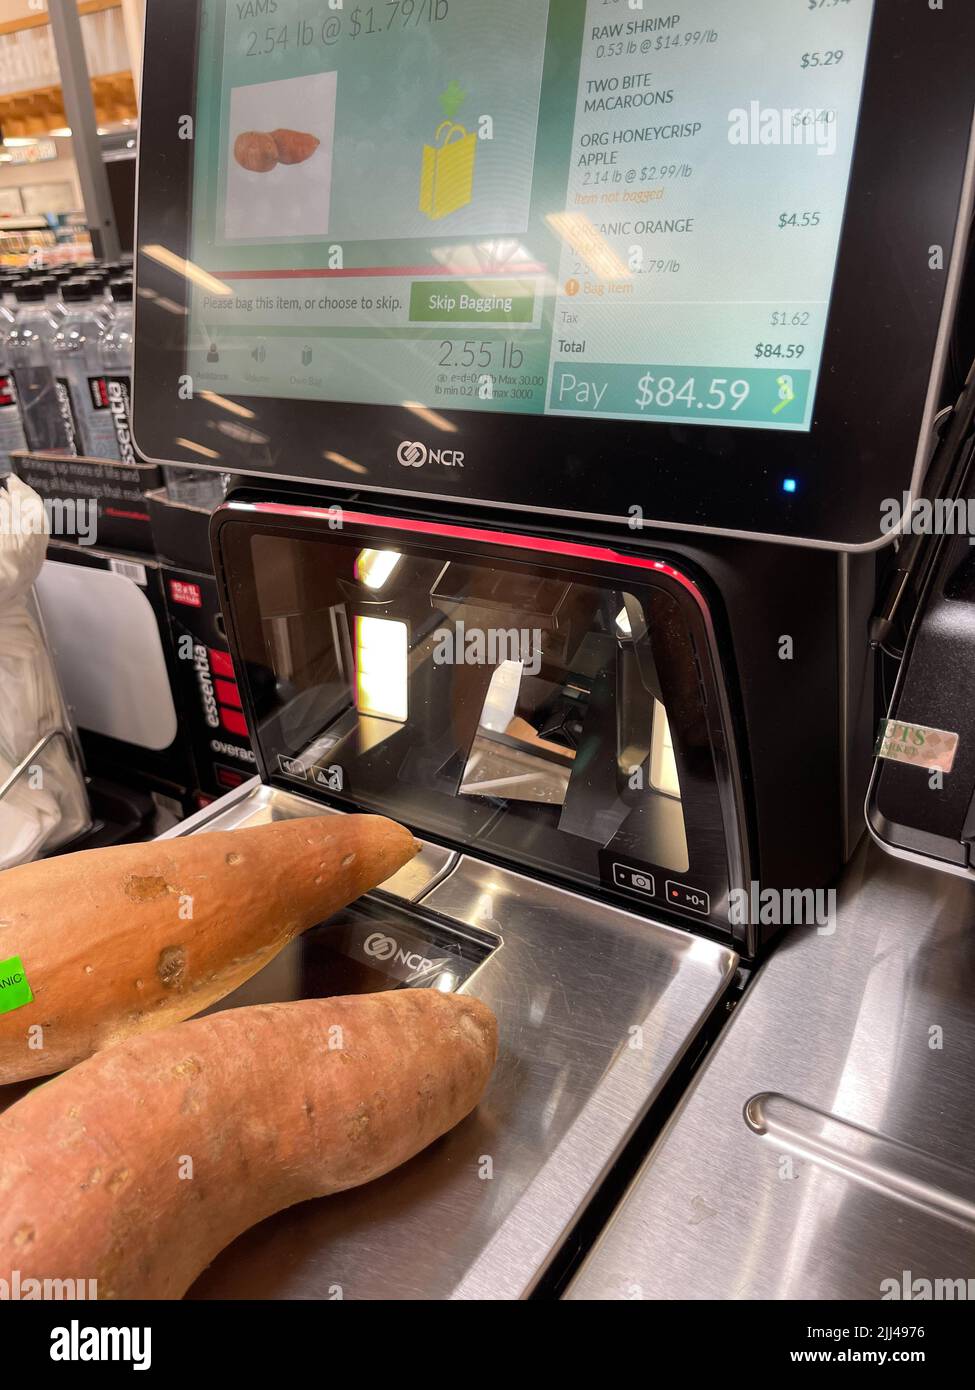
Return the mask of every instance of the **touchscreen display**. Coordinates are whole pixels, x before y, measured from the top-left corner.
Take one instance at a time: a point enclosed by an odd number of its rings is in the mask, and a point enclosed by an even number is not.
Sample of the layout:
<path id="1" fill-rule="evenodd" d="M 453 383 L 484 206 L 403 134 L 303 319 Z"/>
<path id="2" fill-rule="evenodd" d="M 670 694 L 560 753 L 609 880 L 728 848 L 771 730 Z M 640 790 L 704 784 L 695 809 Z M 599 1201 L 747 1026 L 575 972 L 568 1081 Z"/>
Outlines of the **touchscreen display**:
<path id="1" fill-rule="evenodd" d="M 873 0 L 476 0 L 204 0 L 198 65 L 187 370 L 200 388 L 223 396 L 280 397 L 412 407 L 427 414 L 463 410 L 809 430 L 855 139 Z"/>

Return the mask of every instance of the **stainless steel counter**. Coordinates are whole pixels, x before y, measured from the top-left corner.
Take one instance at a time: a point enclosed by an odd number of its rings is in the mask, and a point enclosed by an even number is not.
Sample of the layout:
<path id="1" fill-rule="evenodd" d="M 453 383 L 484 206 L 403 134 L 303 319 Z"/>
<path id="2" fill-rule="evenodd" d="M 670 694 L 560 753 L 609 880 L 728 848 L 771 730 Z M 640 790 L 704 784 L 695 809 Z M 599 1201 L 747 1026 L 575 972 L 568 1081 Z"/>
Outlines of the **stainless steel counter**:
<path id="1" fill-rule="evenodd" d="M 887 858 L 872 844 L 862 844 L 840 887 L 834 935 L 796 928 L 759 974 L 717 1046 L 567 1291 L 569 1299 L 876 1299 L 926 1280 L 975 1280 L 975 890 L 958 879 Z"/>
<path id="2" fill-rule="evenodd" d="M 364 1189 L 302 1205 L 257 1226 L 224 1252 L 197 1283 L 189 1296 L 203 1298 L 520 1298 L 531 1291 L 628 1139 L 733 978 L 738 959 L 732 949 L 430 845 L 418 861 L 383 886 L 402 923 L 404 912 L 432 911 L 502 942 L 463 987 L 492 1005 L 500 1020 L 501 1056 L 484 1102 L 466 1122 L 407 1165 Z M 321 805 L 252 783 L 172 831 L 171 835 L 249 825 L 283 817 L 322 813 Z M 290 998 L 310 986 L 302 975 L 303 938 L 217 1008 Z"/>

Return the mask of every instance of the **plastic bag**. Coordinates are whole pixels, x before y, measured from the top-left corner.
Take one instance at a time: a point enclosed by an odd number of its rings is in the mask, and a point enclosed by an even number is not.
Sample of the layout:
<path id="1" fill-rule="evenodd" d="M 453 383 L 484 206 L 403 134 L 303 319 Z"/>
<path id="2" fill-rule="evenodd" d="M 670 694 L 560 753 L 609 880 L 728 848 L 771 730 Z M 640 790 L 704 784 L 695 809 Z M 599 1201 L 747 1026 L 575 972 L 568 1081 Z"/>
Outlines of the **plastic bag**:
<path id="1" fill-rule="evenodd" d="M 0 787 L 46 733 L 67 728 L 59 687 L 33 602 L 32 588 L 46 556 L 48 529 L 41 498 L 13 474 L 0 487 Z M 84 780 L 62 737 L 49 743 L 27 771 L 0 798 L 0 869 L 29 861 L 68 842 L 89 827 L 91 820 Z"/>

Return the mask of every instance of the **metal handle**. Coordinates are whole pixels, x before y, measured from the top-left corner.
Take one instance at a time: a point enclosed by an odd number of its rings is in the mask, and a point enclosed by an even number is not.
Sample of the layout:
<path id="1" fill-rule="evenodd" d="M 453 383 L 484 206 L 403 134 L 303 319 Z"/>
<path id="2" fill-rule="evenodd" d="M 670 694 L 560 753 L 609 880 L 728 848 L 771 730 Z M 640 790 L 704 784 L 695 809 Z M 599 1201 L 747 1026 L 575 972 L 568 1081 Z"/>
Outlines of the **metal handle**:
<path id="1" fill-rule="evenodd" d="M 65 742 L 71 762 L 77 765 L 72 741 L 64 729 L 55 729 L 43 736 L 13 770 L 0 787 L 0 801 L 6 795 L 44 750 L 54 739 L 60 738 Z"/>

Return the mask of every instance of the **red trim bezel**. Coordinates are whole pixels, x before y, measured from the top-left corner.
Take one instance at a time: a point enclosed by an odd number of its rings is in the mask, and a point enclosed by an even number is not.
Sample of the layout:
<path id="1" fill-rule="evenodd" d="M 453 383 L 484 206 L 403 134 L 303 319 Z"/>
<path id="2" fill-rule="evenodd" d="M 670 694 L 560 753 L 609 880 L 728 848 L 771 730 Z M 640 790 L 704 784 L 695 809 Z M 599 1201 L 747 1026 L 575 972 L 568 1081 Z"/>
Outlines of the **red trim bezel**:
<path id="1" fill-rule="evenodd" d="M 369 513 L 353 512 L 337 504 L 344 520 L 364 526 L 378 526 L 391 530 L 448 539 L 471 540 L 495 545 L 647 570 L 663 574 L 685 588 L 706 611 L 707 605 L 697 585 L 683 573 L 668 563 L 610 549 L 605 547 L 481 528 Z M 226 503 L 228 510 L 239 508 L 268 514 L 316 519 L 334 514 L 334 510 L 274 502 L 240 503 Z"/>

